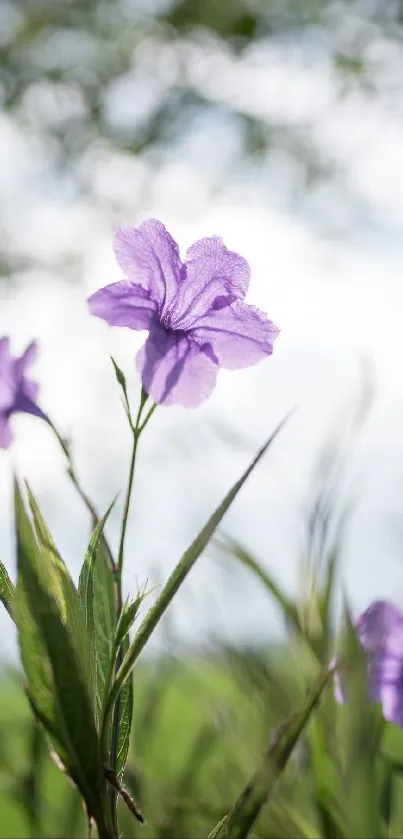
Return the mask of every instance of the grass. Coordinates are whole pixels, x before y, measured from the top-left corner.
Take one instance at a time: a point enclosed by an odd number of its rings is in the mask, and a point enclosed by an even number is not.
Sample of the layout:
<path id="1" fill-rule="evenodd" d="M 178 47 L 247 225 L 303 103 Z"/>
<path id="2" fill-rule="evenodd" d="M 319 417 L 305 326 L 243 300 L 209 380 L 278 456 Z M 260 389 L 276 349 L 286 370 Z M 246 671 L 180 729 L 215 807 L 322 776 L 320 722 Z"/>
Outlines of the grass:
<path id="1" fill-rule="evenodd" d="M 369 702 L 363 678 L 363 664 L 353 630 L 347 630 L 348 656 L 345 660 L 353 700 L 343 707 L 336 702 L 332 688 L 327 687 L 296 744 L 286 765 L 279 744 L 283 724 L 299 707 L 308 689 L 325 670 L 335 653 L 334 618 L 338 561 L 346 511 L 337 507 L 340 471 L 362 418 L 361 408 L 350 424 L 343 427 L 339 447 L 332 438 L 322 452 L 308 509 L 306 543 L 301 560 L 301 588 L 295 600 L 288 599 L 263 562 L 227 538 L 215 543 L 224 561 L 240 563 L 260 580 L 270 598 L 279 606 L 288 630 L 288 641 L 277 647 L 241 649 L 221 646 L 207 656 L 165 657 L 136 664 L 134 672 L 135 706 L 129 760 L 123 783 L 145 814 L 146 824 L 142 827 L 120 801 L 120 829 L 124 839 L 206 839 L 247 788 L 248 794 L 240 802 L 254 802 L 248 814 L 244 808 L 236 824 L 234 836 L 255 839 L 361 839 L 403 837 L 403 730 L 384 722 L 378 707 Z M 50 758 L 42 734 L 35 726 L 18 680 L 3 678 L 0 688 L 0 838 L 74 839 L 88 835 L 85 816 L 78 794 Z M 250 833 L 243 828 L 253 823 Z"/>
<path id="2" fill-rule="evenodd" d="M 130 762 L 125 781 L 145 811 L 148 825 L 139 829 L 130 813 L 122 808 L 122 829 L 125 836 L 162 837 L 173 836 L 179 828 L 191 836 L 204 836 L 227 810 L 256 764 L 268 740 L 269 732 L 286 707 L 278 678 L 262 692 L 264 674 L 272 658 L 284 672 L 284 652 L 280 657 L 277 650 L 266 653 L 226 650 L 208 659 L 198 657 L 182 662 L 172 659 L 164 659 L 140 666 L 135 673 L 135 712 Z M 35 828 L 41 837 L 85 836 L 86 825 L 75 790 L 42 749 L 34 753 L 32 721 L 28 704 L 21 688 L 14 680 L 4 677 L 0 684 L 0 752 L 1 756 L 0 793 L 0 837 L 29 837 Z M 41 805 L 39 823 L 27 819 L 22 805 L 36 785 L 39 789 Z M 34 781 L 29 777 L 35 762 Z M 241 675 L 247 664 L 249 676 Z M 290 684 L 293 680 L 290 666 L 288 672 Z"/>

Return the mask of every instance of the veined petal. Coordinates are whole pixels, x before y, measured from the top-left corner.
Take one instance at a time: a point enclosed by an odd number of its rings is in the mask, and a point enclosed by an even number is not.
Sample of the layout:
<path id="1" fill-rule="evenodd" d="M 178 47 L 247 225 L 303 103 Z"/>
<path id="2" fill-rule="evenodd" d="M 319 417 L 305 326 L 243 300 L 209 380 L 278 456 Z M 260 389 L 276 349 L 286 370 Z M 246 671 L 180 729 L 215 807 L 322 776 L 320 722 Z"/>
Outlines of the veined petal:
<path id="1" fill-rule="evenodd" d="M 279 333 L 278 329 L 260 310 L 241 301 L 236 301 L 230 305 L 211 311 L 203 317 L 199 318 L 193 328 L 189 331 L 189 335 L 199 343 L 209 343 L 221 366 L 231 369 L 237 369 L 250 366 L 273 352 L 273 344 Z"/>
<path id="2" fill-rule="evenodd" d="M 149 329 L 156 317 L 157 305 L 150 296 L 149 292 L 140 285 L 125 280 L 107 286 L 98 290 L 88 298 L 88 303 L 91 314 L 103 319 L 112 326 L 125 326 L 137 330 Z"/>
<path id="3" fill-rule="evenodd" d="M 124 272 L 126 277 L 133 282 L 139 284 L 149 292 L 150 296 L 157 304 L 160 311 L 170 304 L 177 291 L 181 276 L 182 264 L 180 259 L 178 246 L 161 222 L 154 219 L 147 219 L 139 227 L 118 228 L 115 235 L 114 244 L 114 249 L 117 260 Z"/>
<path id="4" fill-rule="evenodd" d="M 176 328 L 187 329 L 199 318 L 204 316 L 212 307 L 217 299 L 227 298 L 231 301 L 238 299 L 243 299 L 248 288 L 250 276 L 250 269 L 246 260 L 238 254 L 227 249 L 221 237 L 216 236 L 202 239 L 194 243 L 187 252 L 186 264 L 186 276 L 181 283 L 176 297 L 171 308 L 171 316 Z"/>
<path id="5" fill-rule="evenodd" d="M 142 378 L 144 388 L 156 403 L 164 405 L 178 404 L 190 408 L 196 407 L 210 395 L 215 385 L 218 368 L 207 348 L 207 352 L 192 342 L 185 336 L 181 336 L 176 333 L 167 331 L 159 325 L 153 328 L 144 346 L 137 355 L 136 364 Z"/>

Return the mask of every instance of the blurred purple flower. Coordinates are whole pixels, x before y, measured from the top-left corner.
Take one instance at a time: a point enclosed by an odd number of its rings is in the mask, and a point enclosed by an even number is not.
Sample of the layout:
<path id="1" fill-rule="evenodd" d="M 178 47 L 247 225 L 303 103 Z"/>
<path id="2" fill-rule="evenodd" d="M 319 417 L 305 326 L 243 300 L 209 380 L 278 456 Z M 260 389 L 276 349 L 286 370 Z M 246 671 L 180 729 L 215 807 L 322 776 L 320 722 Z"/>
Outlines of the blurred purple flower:
<path id="1" fill-rule="evenodd" d="M 244 302 L 251 271 L 244 258 L 226 248 L 221 238 L 215 236 L 197 241 L 188 249 L 186 261 L 182 264 L 178 247 L 161 222 L 150 218 L 136 228 L 117 229 L 114 245 L 117 260 L 127 279 L 107 286 L 94 293 L 88 300 L 90 311 L 111 325 L 149 331 L 149 336 L 137 356 L 137 365 L 146 391 L 156 403 L 167 405 L 178 404 L 194 408 L 209 396 L 214 388 L 219 367 L 231 369 L 247 367 L 272 353 L 274 341 L 279 331 L 264 313 Z"/>
<path id="2" fill-rule="evenodd" d="M 13 438 L 9 421 L 12 414 L 19 412 L 29 413 L 47 419 L 36 403 L 39 385 L 26 377 L 27 368 L 35 361 L 37 350 L 35 342 L 31 343 L 20 358 L 13 359 L 10 355 L 9 338 L 4 336 L 0 341 L 0 448 L 8 448 Z"/>
<path id="3" fill-rule="evenodd" d="M 358 619 L 356 625 L 357 635 L 366 654 L 369 697 L 371 701 L 381 703 L 385 719 L 403 728 L 403 612 L 391 602 L 379 600 L 372 603 L 368 608 Z M 336 697 L 340 702 L 344 702 L 346 697 L 343 686 L 343 676 L 342 672 L 336 675 Z"/>

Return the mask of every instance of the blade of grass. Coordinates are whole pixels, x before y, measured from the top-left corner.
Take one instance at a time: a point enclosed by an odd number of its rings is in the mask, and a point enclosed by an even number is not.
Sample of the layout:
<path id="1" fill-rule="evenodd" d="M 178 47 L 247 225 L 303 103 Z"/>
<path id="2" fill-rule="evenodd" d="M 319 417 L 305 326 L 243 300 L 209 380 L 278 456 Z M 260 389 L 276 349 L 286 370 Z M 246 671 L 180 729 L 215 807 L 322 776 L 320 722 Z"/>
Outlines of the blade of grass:
<path id="1" fill-rule="evenodd" d="M 279 424 L 241 477 L 230 490 L 191 545 L 184 554 L 172 573 L 155 603 L 144 619 L 126 655 L 118 672 L 107 703 L 103 724 L 104 728 L 108 724 L 109 716 L 115 702 L 137 659 L 177 592 L 198 558 L 204 550 L 222 519 L 251 473 L 266 452 L 285 424 L 292 412 L 289 412 Z"/>
<path id="2" fill-rule="evenodd" d="M 293 714 L 290 719 L 283 724 L 266 754 L 261 765 L 246 786 L 236 801 L 228 816 L 226 831 L 226 839 L 246 839 L 254 825 L 260 813 L 263 806 L 269 798 L 277 781 L 282 773 L 294 748 L 306 725 L 331 674 L 330 668 L 325 668 L 310 691 L 301 709 Z"/>

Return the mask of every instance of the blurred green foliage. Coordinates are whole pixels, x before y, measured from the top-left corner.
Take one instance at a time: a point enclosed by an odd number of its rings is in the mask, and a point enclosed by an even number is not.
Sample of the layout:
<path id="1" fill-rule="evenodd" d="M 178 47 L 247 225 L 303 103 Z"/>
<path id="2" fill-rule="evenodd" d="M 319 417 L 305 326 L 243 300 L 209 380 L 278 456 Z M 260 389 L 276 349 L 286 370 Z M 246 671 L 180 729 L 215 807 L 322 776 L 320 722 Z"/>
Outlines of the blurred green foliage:
<path id="1" fill-rule="evenodd" d="M 314 667 L 311 657 L 296 644 L 265 649 L 220 650 L 206 658 L 201 656 L 186 660 L 167 658 L 141 665 L 137 672 L 135 713 L 130 762 L 124 778 L 127 787 L 141 806 L 148 823 L 140 827 L 121 803 L 120 823 L 123 836 L 168 839 L 206 837 L 230 807 L 251 775 L 279 725 L 301 700 Z M 251 835 L 263 839 L 298 837 L 397 837 L 403 835 L 402 781 L 399 767 L 403 762 L 403 736 L 401 730 L 389 725 L 381 743 L 382 730 L 376 722 L 373 708 L 364 705 L 338 706 L 331 691 L 327 692 Z M 3 677 L 0 692 L 0 790 L 0 837 L 83 838 L 86 834 L 86 820 L 78 794 L 52 762 L 31 717 L 22 691 L 14 681 Z"/>

